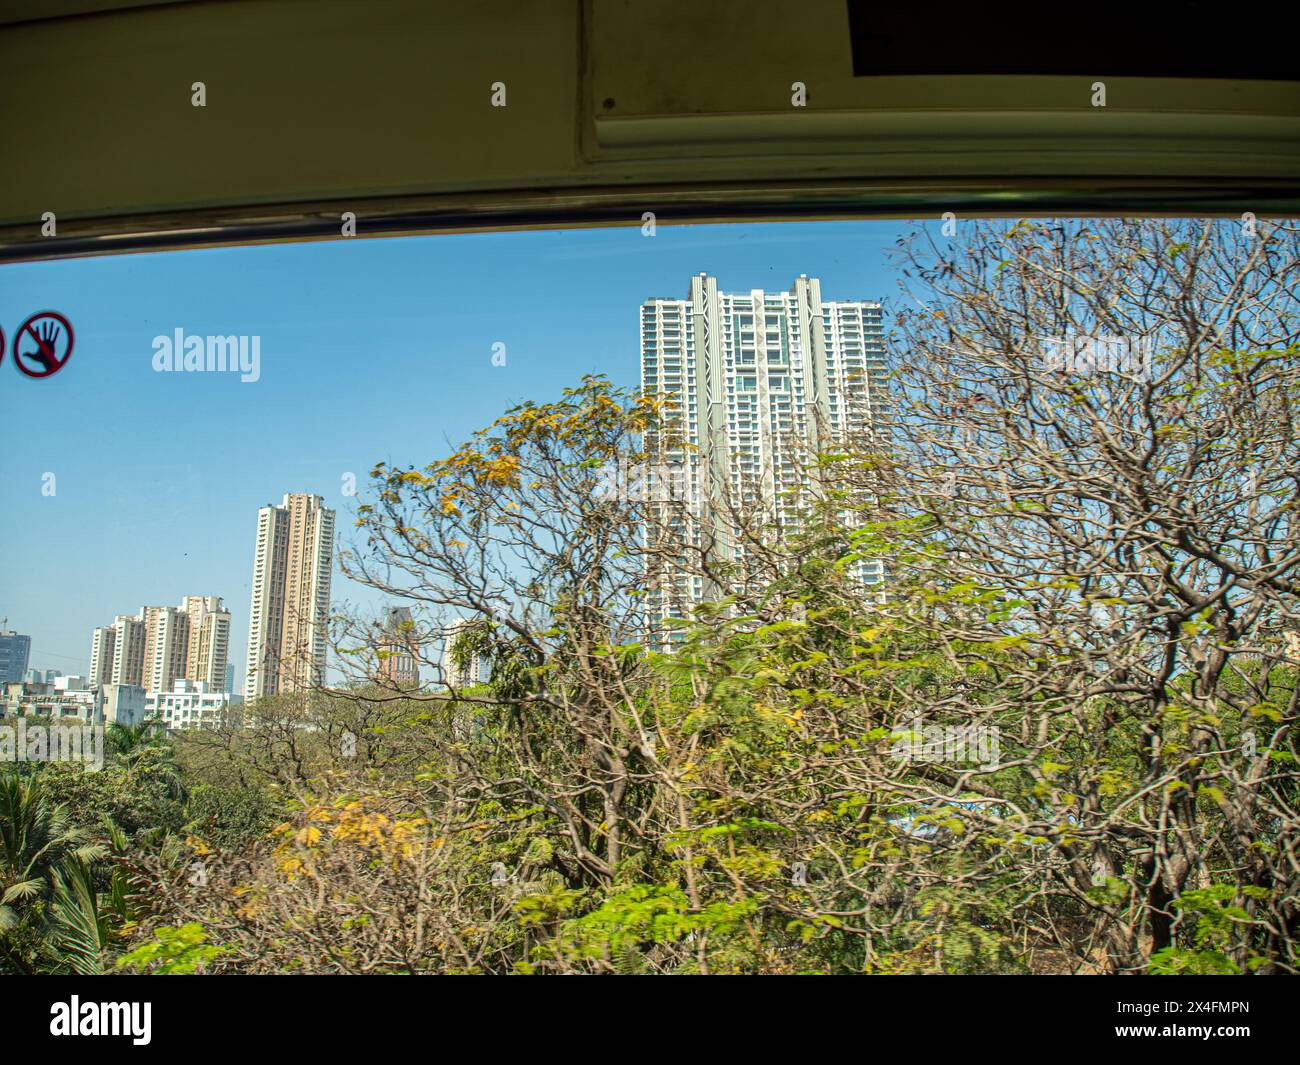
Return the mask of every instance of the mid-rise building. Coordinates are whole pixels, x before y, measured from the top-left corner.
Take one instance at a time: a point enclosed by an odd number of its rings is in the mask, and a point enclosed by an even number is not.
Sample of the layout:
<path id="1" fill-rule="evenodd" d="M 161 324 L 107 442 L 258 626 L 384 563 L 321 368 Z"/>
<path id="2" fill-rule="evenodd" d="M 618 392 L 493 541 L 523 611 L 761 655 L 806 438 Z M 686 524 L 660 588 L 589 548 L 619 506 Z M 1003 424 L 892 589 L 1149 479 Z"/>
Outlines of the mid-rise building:
<path id="1" fill-rule="evenodd" d="M 706 558 L 736 570 L 746 557 L 746 539 L 771 533 L 782 537 L 795 529 L 815 493 L 811 458 L 833 443 L 873 431 L 886 408 L 887 395 L 881 305 L 871 301 L 824 301 L 819 279 L 799 276 L 788 292 L 721 293 L 716 278 L 702 274 L 691 279 L 687 297 L 646 299 L 640 316 L 642 388 L 666 403 L 667 431 L 649 440 L 653 461 L 645 476 L 656 539 L 666 536 L 681 546 L 675 563 L 670 550 L 650 574 L 649 619 L 656 628 L 663 618 L 687 616 L 692 605 L 730 593 L 709 576 Z M 879 581 L 880 569 L 863 565 L 863 580 Z"/>
<path id="2" fill-rule="evenodd" d="M 325 681 L 335 516 L 318 495 L 286 494 L 280 506 L 268 505 L 259 510 L 252 583 L 245 694 L 248 701 L 261 696 L 309 689 Z"/>
<path id="3" fill-rule="evenodd" d="M 17 683 L 22 682 L 28 670 L 31 642 L 30 636 L 8 630 L 0 631 L 0 684 Z"/>

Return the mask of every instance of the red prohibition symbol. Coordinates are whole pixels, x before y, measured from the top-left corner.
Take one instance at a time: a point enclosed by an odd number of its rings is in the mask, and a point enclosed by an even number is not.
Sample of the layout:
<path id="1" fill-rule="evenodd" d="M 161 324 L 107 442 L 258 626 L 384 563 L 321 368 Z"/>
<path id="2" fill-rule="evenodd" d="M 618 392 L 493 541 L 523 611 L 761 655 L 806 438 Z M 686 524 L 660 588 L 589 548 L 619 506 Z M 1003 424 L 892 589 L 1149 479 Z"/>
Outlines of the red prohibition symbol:
<path id="1" fill-rule="evenodd" d="M 73 349 L 74 335 L 70 322 L 62 315 L 53 311 L 44 311 L 32 315 L 22 324 L 14 335 L 13 346 L 14 361 L 20 371 L 31 378 L 42 378 L 51 376 L 65 366 Z"/>

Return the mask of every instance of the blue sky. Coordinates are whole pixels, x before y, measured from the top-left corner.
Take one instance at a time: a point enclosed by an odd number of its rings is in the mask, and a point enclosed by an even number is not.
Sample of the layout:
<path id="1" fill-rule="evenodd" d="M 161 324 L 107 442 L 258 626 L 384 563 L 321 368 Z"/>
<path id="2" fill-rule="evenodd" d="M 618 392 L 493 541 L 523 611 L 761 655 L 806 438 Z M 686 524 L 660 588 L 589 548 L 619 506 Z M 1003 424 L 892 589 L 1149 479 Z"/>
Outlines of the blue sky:
<path id="1" fill-rule="evenodd" d="M 0 618 L 32 639 L 31 667 L 85 673 L 92 629 L 145 604 L 178 604 L 184 594 L 223 596 L 232 614 L 231 657 L 242 676 L 257 508 L 291 491 L 319 493 L 337 512 L 345 539 L 376 460 L 426 465 L 518 401 L 551 399 L 587 372 L 602 372 L 625 386 L 638 382 L 638 307 L 647 296 L 684 296 L 692 273 L 713 272 L 725 291 L 786 290 L 799 273 L 821 277 L 826 299 L 889 299 L 898 286 L 885 254 L 909 223 L 862 222 L 660 227 L 652 238 L 635 228 L 379 239 L 162 253 L 0 266 L 0 322 L 8 349 L 0 366 Z M 179 328 L 188 334 L 261 335 L 261 380 L 243 384 L 235 374 L 153 372 L 153 338 Z M 28 379 L 14 368 L 13 333 L 28 315 L 46 309 L 62 312 L 75 327 L 75 348 L 67 366 L 49 379 Z M 333 602 L 377 606 L 376 596 L 335 574 Z M 356 474 L 358 496 L 342 496 L 343 475 Z M 492 366 L 492 345 L 506 344 L 506 366 Z M 44 474 L 55 474 L 55 495 L 41 494 Z"/>

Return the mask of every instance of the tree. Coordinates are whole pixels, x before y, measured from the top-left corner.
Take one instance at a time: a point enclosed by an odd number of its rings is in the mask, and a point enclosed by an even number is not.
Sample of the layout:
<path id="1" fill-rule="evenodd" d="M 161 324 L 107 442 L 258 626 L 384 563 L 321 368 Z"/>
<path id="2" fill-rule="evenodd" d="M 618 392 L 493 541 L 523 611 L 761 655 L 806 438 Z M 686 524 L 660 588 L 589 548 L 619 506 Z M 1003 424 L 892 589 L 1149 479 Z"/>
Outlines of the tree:
<path id="1" fill-rule="evenodd" d="M 33 922 L 39 923 L 44 915 L 44 902 L 49 896 L 57 867 L 64 860 L 87 862 L 102 856 L 102 848 L 91 840 L 88 830 L 71 823 L 66 806 L 52 801 L 38 778 L 25 779 L 12 772 L 0 774 L 0 950 L 7 965 L 20 972 L 32 972 L 33 961 L 20 946 Z"/>
<path id="2" fill-rule="evenodd" d="M 1179 897 L 1225 884 L 1245 914 L 1230 954 L 1239 967 L 1260 956 L 1267 967 L 1294 970 L 1297 911 L 1295 721 L 1300 542 L 1295 524 L 1300 455 L 1295 412 L 1298 386 L 1297 231 L 1266 223 L 1254 235 L 1230 223 L 1114 220 L 1095 223 L 968 223 L 962 242 L 943 249 L 919 236 L 901 251 L 916 291 L 894 339 L 902 410 L 896 422 L 899 476 L 890 487 L 894 513 L 928 515 L 917 539 L 941 584 L 991 589 L 998 609 L 940 629 L 943 642 L 974 644 L 963 655 L 972 664 L 984 648 L 1006 646 L 1011 653 L 999 670 L 999 725 L 1033 804 L 1019 813 L 1023 834 L 1050 841 L 1035 926 L 1066 950 L 1074 939 L 1108 971 L 1142 970 L 1151 954 L 1191 941 Z"/>

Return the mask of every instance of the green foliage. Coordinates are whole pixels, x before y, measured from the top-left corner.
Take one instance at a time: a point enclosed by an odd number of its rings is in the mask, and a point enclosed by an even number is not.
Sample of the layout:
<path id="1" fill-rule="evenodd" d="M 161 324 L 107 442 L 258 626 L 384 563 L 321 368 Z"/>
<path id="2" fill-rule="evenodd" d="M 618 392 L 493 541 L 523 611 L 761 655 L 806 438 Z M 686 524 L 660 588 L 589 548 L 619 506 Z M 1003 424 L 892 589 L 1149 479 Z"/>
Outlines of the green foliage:
<path id="1" fill-rule="evenodd" d="M 53 894 L 50 910 L 51 923 L 48 946 L 53 957 L 52 965 L 58 970 L 78 975 L 96 975 L 102 972 L 103 959 L 113 934 L 113 923 L 95 886 L 94 873 L 89 863 L 76 857 L 68 857 L 52 872 Z"/>
<path id="2" fill-rule="evenodd" d="M 239 849 L 265 837 L 274 824 L 277 812 L 271 798 L 262 791 L 229 787 L 216 783 L 199 782 L 190 790 L 185 809 L 186 831 L 203 838 L 216 847 L 227 849 Z"/>
<path id="3" fill-rule="evenodd" d="M 1170 946 L 1152 954 L 1148 971 L 1155 975 L 1231 975 L 1254 971 L 1266 963 L 1266 959 L 1257 955 L 1247 956 L 1242 952 L 1243 932 L 1255 922 L 1240 902 L 1268 899 L 1271 893 L 1265 888 L 1246 886 L 1240 889 L 1230 884 L 1217 884 L 1209 888 L 1186 892 L 1174 902 L 1174 908 L 1195 925 L 1191 945 L 1187 947 Z"/>
<path id="4" fill-rule="evenodd" d="M 117 968 L 155 975 L 194 975 L 218 958 L 223 952 L 222 948 L 208 943 L 206 930 L 197 922 L 190 922 L 177 927 L 161 927 L 155 930 L 153 941 L 142 944 L 117 960 Z"/>

